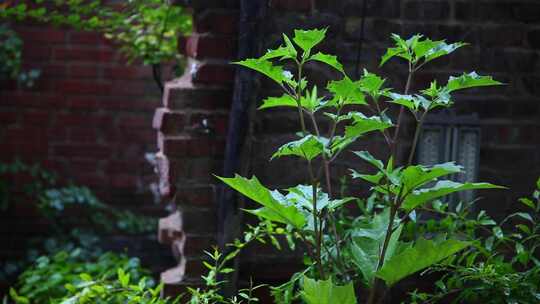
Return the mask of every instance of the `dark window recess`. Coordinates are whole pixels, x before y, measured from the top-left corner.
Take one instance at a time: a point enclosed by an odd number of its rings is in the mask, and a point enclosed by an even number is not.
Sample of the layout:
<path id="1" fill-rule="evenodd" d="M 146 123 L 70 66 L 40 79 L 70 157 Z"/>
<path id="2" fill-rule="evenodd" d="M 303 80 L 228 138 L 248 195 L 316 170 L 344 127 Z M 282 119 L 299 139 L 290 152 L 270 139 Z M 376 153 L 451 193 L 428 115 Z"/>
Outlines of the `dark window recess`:
<path id="1" fill-rule="evenodd" d="M 424 165 L 433 165 L 450 161 L 454 161 L 463 167 L 462 173 L 452 175 L 445 178 L 458 182 L 474 182 L 477 180 L 479 165 L 480 138 L 481 134 L 479 124 L 479 120 L 476 114 L 464 116 L 458 116 L 451 112 L 436 114 L 431 115 L 426 121 L 422 130 L 418 145 L 416 157 L 418 163 Z M 444 201 L 450 203 L 454 208 L 460 201 L 469 202 L 475 199 L 475 194 L 473 190 L 461 192 L 450 196 Z"/>

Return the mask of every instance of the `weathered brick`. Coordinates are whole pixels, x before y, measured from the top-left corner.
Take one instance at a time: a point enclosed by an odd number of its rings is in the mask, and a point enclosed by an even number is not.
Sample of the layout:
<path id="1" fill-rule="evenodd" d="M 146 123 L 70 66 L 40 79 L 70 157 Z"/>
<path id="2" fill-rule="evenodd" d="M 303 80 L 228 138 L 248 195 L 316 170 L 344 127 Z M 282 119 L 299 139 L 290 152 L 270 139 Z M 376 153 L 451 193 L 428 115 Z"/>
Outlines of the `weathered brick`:
<path id="1" fill-rule="evenodd" d="M 236 39 L 232 36 L 214 36 L 206 34 L 205 35 L 195 34 L 187 38 L 185 42 L 186 43 L 185 50 L 185 55 L 193 58 L 200 59 L 216 58 L 223 59 L 230 59 L 234 57 L 236 48 Z"/>
<path id="2" fill-rule="evenodd" d="M 228 34 L 233 34 L 237 32 L 238 16 L 238 12 L 229 10 L 205 10 L 204 12 L 195 16 L 194 25 L 195 32 L 200 33 Z"/>
<path id="3" fill-rule="evenodd" d="M 69 73 L 70 77 L 75 78 L 98 78 L 100 74 L 100 70 L 99 67 L 94 64 L 90 64 L 92 65 L 71 65 L 69 69 Z"/>
<path id="4" fill-rule="evenodd" d="M 192 72 L 192 79 L 195 84 L 201 84 L 224 85 L 230 85 L 234 80 L 234 69 L 231 65 L 223 64 L 203 63 L 199 63 Z"/>
<path id="5" fill-rule="evenodd" d="M 102 34 L 97 32 L 79 31 L 71 31 L 68 36 L 68 41 L 72 44 L 77 44 L 92 45 L 94 46 L 99 45 L 103 43 L 105 39 Z"/>
<path id="6" fill-rule="evenodd" d="M 163 244 L 171 244 L 174 240 L 186 238 L 182 228 L 182 217 L 181 213 L 177 211 L 164 218 L 159 219 L 158 234 L 158 241 Z"/>
<path id="7" fill-rule="evenodd" d="M 115 53 L 111 50 L 92 47 L 56 47 L 53 51 L 53 59 L 59 61 L 67 60 L 69 61 L 92 62 L 108 62 L 113 61 Z"/>
<path id="8" fill-rule="evenodd" d="M 187 234 L 194 234 L 203 235 L 207 234 L 210 235 L 216 232 L 216 214 L 214 210 L 202 211 L 204 210 L 194 210 L 190 211 L 182 211 L 183 223 L 183 231 Z"/>
<path id="9" fill-rule="evenodd" d="M 185 118 L 185 114 L 182 112 L 174 112 L 166 108 L 158 108 L 155 112 L 152 124 L 153 128 L 167 135 L 179 135 L 184 129 L 186 123 Z"/>
<path id="10" fill-rule="evenodd" d="M 73 94 L 90 95 L 105 95 L 110 93 L 112 89 L 112 85 L 107 82 L 86 81 L 80 80 L 64 80 L 56 82 L 55 87 L 56 90 L 62 92 Z"/>

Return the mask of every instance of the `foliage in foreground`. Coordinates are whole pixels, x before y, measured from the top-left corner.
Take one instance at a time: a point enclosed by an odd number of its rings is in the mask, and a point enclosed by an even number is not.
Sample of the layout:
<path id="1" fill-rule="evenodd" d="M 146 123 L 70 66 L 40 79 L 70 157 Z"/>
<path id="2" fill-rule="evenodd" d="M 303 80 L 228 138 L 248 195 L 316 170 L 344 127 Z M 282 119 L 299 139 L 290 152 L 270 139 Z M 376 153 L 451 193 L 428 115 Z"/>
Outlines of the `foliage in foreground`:
<path id="1" fill-rule="evenodd" d="M 32 87 L 35 81 L 40 75 L 40 71 L 36 69 L 32 69 L 28 71 L 22 69 L 22 49 L 23 43 L 19 36 L 15 32 L 5 25 L 0 25 L 0 61 L 3 65 L 0 65 L 0 80 L 7 79 L 11 79 L 16 80 L 19 85 L 23 85 L 27 87 Z"/>
<path id="2" fill-rule="evenodd" d="M 425 89 L 415 93 L 410 92 L 415 73 L 425 65 L 464 46 L 461 42 L 448 44 L 444 41 L 435 41 L 416 35 L 406 40 L 396 35 L 391 36 L 395 45 L 382 57 L 381 66 L 394 57 L 404 60 L 409 68 L 404 90 L 400 93 L 388 87 L 384 78 L 366 70 L 359 80 L 351 80 L 336 56 L 313 50 L 325 38 L 326 30 L 295 30 L 293 39 L 283 34 L 284 44 L 276 49 L 268 50 L 262 57 L 243 60 L 236 64 L 255 70 L 273 80 L 284 91 L 282 96 L 266 98 L 260 108 L 288 107 L 297 111 L 300 128 L 297 139 L 280 147 L 272 157 L 297 157 L 306 162 L 306 183 L 282 190 L 271 190 L 262 185 L 255 176 L 250 179 L 240 176 L 219 178 L 225 183 L 258 204 L 259 208 L 246 210 L 259 218 L 281 226 L 297 242 L 306 248 L 306 270 L 292 277 L 287 284 L 273 288 L 277 303 L 291 303 L 301 298 L 307 304 L 381 302 L 387 293 L 381 291 L 391 287 L 408 276 L 448 260 L 474 244 L 475 238 L 459 238 L 443 233 L 432 235 L 418 235 L 405 241 L 402 234 L 406 223 L 415 219 L 420 209 L 455 192 L 484 189 L 503 188 L 489 183 L 455 182 L 450 177 L 461 172 L 463 168 L 453 162 L 427 166 L 413 164 L 415 150 L 423 123 L 430 112 L 452 106 L 454 92 L 476 87 L 501 85 L 490 77 L 472 72 L 449 78 L 445 85 L 434 81 Z M 370 200 L 376 207 L 349 222 L 340 220 L 348 204 L 365 199 L 339 196 L 331 188 L 331 165 L 351 144 L 371 134 L 378 134 L 384 138 L 388 151 L 388 160 L 380 160 L 367 151 L 352 152 L 372 168 L 371 172 L 359 172 L 351 168 L 351 178 L 371 185 Z M 329 81 L 324 94 L 304 76 L 304 66 L 311 62 L 322 62 L 341 74 L 342 79 Z M 402 162 L 397 150 L 401 136 L 399 132 L 406 109 L 416 121 L 416 130 L 409 155 Z M 391 106 L 400 108 L 398 117 L 390 118 Z M 356 289 L 361 283 L 368 292 L 356 296 Z M 295 71 L 287 70 L 283 62 L 291 63 Z M 324 122 L 331 127 L 327 130 L 320 129 Z"/>
<path id="3" fill-rule="evenodd" d="M 476 241 L 474 245 L 448 264 L 434 266 L 427 274 L 441 272 L 445 274 L 436 282 L 434 292 L 422 292 L 416 291 L 411 293 L 411 299 L 413 303 L 435 303 L 443 300 L 453 303 L 478 303 L 488 301 L 495 304 L 510 303 L 532 304 L 540 302 L 540 261 L 538 257 L 540 250 L 540 180 L 539 178 L 531 198 L 521 198 L 519 201 L 525 209 L 521 212 L 517 212 L 508 216 L 498 225 L 481 211 L 476 218 L 467 217 L 468 211 L 464 209 L 457 213 L 439 209 L 435 212 L 445 215 L 441 220 L 452 227 L 467 226 L 467 230 L 463 228 L 456 230 L 463 232 L 468 231 L 469 237 L 474 237 L 474 230 L 480 231 L 485 236 Z M 513 229 L 504 229 L 500 226 L 511 223 Z"/>
<path id="4" fill-rule="evenodd" d="M 53 256 L 60 251 L 79 251 L 78 258 L 91 260 L 98 257 L 105 252 L 101 249 L 100 236 L 106 234 L 116 232 L 128 234 L 142 234 L 154 231 L 157 224 L 155 219 L 139 215 L 127 210 L 116 209 L 103 203 L 86 187 L 72 185 L 62 186 L 58 185 L 56 174 L 50 172 L 37 165 L 28 165 L 18 161 L 10 163 L 0 163 L 0 212 L 7 212 L 11 209 L 17 209 L 16 205 L 26 205 L 34 207 L 39 215 L 48 222 L 49 228 L 44 234 L 33 237 L 28 240 L 26 255 L 14 260 L 3 261 L 0 270 L 0 279 L 6 280 L 22 271 L 26 267 L 43 255 Z M 73 216 L 74 212 L 88 215 L 84 217 Z M 29 180 L 26 184 L 20 181 Z"/>

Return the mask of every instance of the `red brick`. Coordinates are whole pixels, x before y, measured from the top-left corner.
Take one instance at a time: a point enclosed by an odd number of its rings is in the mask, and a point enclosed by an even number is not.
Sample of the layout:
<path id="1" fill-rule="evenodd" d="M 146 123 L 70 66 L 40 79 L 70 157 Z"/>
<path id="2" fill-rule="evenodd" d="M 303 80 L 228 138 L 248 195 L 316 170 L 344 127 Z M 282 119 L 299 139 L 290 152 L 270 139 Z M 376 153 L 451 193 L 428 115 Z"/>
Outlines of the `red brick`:
<path id="1" fill-rule="evenodd" d="M 98 78 L 100 74 L 100 70 L 98 66 L 94 64 L 90 64 L 92 65 L 71 65 L 69 75 L 73 78 Z"/>
<path id="2" fill-rule="evenodd" d="M 50 121 L 50 117 L 49 112 L 45 111 L 47 112 L 30 112 L 24 113 L 23 118 L 23 122 L 24 124 L 29 126 L 44 125 L 48 125 Z"/>
<path id="3" fill-rule="evenodd" d="M 130 188 L 132 189 L 136 187 L 138 183 L 138 179 L 137 176 L 132 175 L 128 174 L 120 174 L 118 175 L 114 175 L 110 177 L 110 183 L 113 188 Z"/>
<path id="4" fill-rule="evenodd" d="M 44 46 L 34 45 L 31 47 L 24 47 L 22 51 L 22 54 L 23 60 L 28 61 L 38 61 L 41 63 L 51 60 L 52 52 L 51 48 L 47 46 Z"/>
<path id="5" fill-rule="evenodd" d="M 176 135 L 180 134 L 183 130 L 185 125 L 185 117 L 184 113 L 178 112 L 173 112 L 165 108 L 158 108 L 155 113 L 152 124 L 153 128 L 167 135 Z"/>
<path id="6" fill-rule="evenodd" d="M 73 127 L 68 130 L 69 134 L 69 140 L 70 142 L 79 143 L 89 143 L 89 144 L 97 142 L 97 137 L 98 139 L 97 133 L 95 128 L 90 125 L 91 126 L 86 126 L 73 128 Z"/>
<path id="7" fill-rule="evenodd" d="M 56 107 L 64 107 L 68 106 L 64 96 L 62 95 L 50 94 L 46 94 L 41 92 L 16 91 L 18 92 L 0 92 L 0 97 L 2 101 L 2 106 L 27 107 L 41 107 L 45 108 Z"/>
<path id="8" fill-rule="evenodd" d="M 170 198 L 176 193 L 176 189 L 175 184 L 177 177 L 185 175 L 184 172 L 184 162 L 182 161 L 171 159 L 159 152 L 156 156 L 156 165 L 157 173 L 159 177 L 159 189 L 160 193 L 163 197 Z"/>
<path id="9" fill-rule="evenodd" d="M 160 150 L 168 157 L 180 158 L 181 157 L 189 156 L 189 149 L 188 147 L 190 140 L 186 138 L 166 138 L 163 136 L 158 136 L 158 146 Z"/>
<path id="10" fill-rule="evenodd" d="M 195 32 L 200 33 L 204 33 L 233 34 L 237 32 L 238 28 L 238 13 L 234 11 L 212 10 L 208 10 L 203 13 L 197 16 L 196 16 L 194 24 Z"/>
<path id="11" fill-rule="evenodd" d="M 60 127 L 81 126 L 98 126 L 108 128 L 112 125 L 113 119 L 110 115 L 102 114 L 92 114 L 70 113 L 63 114 L 58 114 L 55 121 L 56 125 Z"/>
<path id="12" fill-rule="evenodd" d="M 215 233 L 217 220 L 215 210 L 192 210 L 194 211 L 183 212 L 183 229 L 186 234 L 197 234 L 202 235 Z"/>
<path id="13" fill-rule="evenodd" d="M 136 80 L 119 80 L 114 82 L 111 90 L 111 94 L 118 96 L 147 96 L 151 94 L 157 95 L 159 91 L 157 87 L 154 83 L 150 81 Z"/>
<path id="14" fill-rule="evenodd" d="M 49 63 L 45 65 L 40 67 L 36 67 L 41 71 L 41 73 L 40 77 L 46 78 L 51 77 L 66 77 L 68 74 L 68 70 L 65 64 L 59 64 Z M 37 68 L 31 64 L 30 63 L 28 69 L 29 69 Z"/>
<path id="15" fill-rule="evenodd" d="M 53 155 L 57 157 L 72 157 L 76 158 L 97 159 L 105 159 L 110 157 L 113 152 L 113 150 L 111 146 L 91 144 L 59 144 L 53 146 Z"/>
<path id="16" fill-rule="evenodd" d="M 10 111 L 8 112 L 0 112 L 0 124 L 4 127 L 14 124 L 16 124 L 18 121 L 19 113 L 16 111 Z"/>
<path id="17" fill-rule="evenodd" d="M 64 80 L 56 83 L 56 91 L 74 94 L 102 95 L 110 93 L 112 87 L 110 83 L 98 82 L 94 81 L 76 80 Z"/>
<path id="18" fill-rule="evenodd" d="M 94 62 L 109 62 L 113 61 L 114 57 L 114 52 L 110 50 L 97 48 L 85 47 L 58 47 L 53 50 L 53 56 L 54 60 L 61 61 L 71 61 Z"/>
<path id="19" fill-rule="evenodd" d="M 149 129 L 150 127 L 151 122 L 150 118 L 146 115 L 122 115 L 119 119 L 118 123 L 118 127 L 123 128 L 136 128 Z"/>
<path id="20" fill-rule="evenodd" d="M 224 113 L 199 113 L 193 114 L 191 116 L 190 126 L 196 129 L 201 128 L 202 120 L 207 119 L 212 128 L 216 135 L 222 136 L 226 135 L 227 130 L 228 126 L 228 114 Z"/>
<path id="21" fill-rule="evenodd" d="M 118 97 L 113 97 L 116 99 L 111 99 L 103 100 L 102 102 L 107 109 L 112 110 L 119 110 L 140 111 L 144 111 L 149 112 L 154 110 L 158 105 L 158 101 L 154 99 L 149 99 L 152 97 L 148 97 L 148 99 L 138 99 L 134 96 L 130 96 L 129 98 L 125 96 L 120 96 Z"/>
<path id="22" fill-rule="evenodd" d="M 193 82 L 200 84 L 225 85 L 233 84 L 234 78 L 234 69 L 232 66 L 223 64 L 216 64 L 204 63 L 199 65 L 196 70 L 192 75 Z"/>
<path id="23" fill-rule="evenodd" d="M 229 59 L 234 58 L 236 47 L 236 39 L 228 36 L 219 36 L 219 37 L 208 35 L 199 35 L 195 34 L 187 38 L 186 42 L 185 51 L 186 56 L 198 59 L 214 58 Z"/>
<path id="24" fill-rule="evenodd" d="M 66 31 L 47 26 L 48 27 L 34 28 L 29 28 L 31 27 L 17 29 L 17 32 L 25 42 L 29 45 L 34 45 L 42 43 L 50 44 L 53 43 L 65 43 L 66 39 Z"/>
<path id="25" fill-rule="evenodd" d="M 214 203 L 214 196 L 215 198 L 214 188 L 207 186 L 200 186 L 198 187 L 191 187 L 179 188 L 177 191 L 176 200 L 176 204 L 180 206 L 186 206 L 207 207 L 212 207 Z"/>
<path id="26" fill-rule="evenodd" d="M 221 141 L 210 138 L 203 137 L 199 138 L 174 137 L 158 136 L 158 146 L 163 153 L 169 157 L 181 158 L 182 157 L 203 157 L 223 154 L 222 153 L 224 145 L 223 141 Z"/>
<path id="27" fill-rule="evenodd" d="M 94 109 L 98 106 L 99 100 L 95 97 L 94 97 L 72 96 L 74 97 L 68 97 L 69 105 L 71 108 L 80 109 Z"/>
<path id="28" fill-rule="evenodd" d="M 84 31 L 73 31 L 69 33 L 69 42 L 72 44 L 88 44 L 96 46 L 97 45 L 103 44 L 103 43 L 105 39 L 101 33 Z"/>
<path id="29" fill-rule="evenodd" d="M 186 238 L 184 250 L 184 255 L 187 257 L 197 257 L 202 256 L 204 251 L 211 250 L 212 246 L 216 246 L 217 242 L 213 237 L 203 236 L 199 236 L 187 235 Z"/>
<path id="30" fill-rule="evenodd" d="M 103 75 L 104 78 L 109 78 L 117 80 L 120 79 L 126 79 L 130 80 L 135 79 L 145 79 L 148 81 L 152 76 L 152 72 L 150 67 L 144 66 L 135 66 L 124 66 L 108 67 L 104 68 Z"/>

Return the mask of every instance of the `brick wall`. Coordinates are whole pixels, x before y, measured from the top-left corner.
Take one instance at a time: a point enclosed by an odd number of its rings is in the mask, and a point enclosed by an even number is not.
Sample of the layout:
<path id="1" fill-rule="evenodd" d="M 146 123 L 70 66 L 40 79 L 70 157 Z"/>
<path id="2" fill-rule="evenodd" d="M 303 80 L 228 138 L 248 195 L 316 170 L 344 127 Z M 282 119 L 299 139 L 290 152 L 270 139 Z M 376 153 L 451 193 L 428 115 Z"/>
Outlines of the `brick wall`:
<path id="1" fill-rule="evenodd" d="M 32 89 L 18 88 L 15 83 L 7 81 L 0 83 L 0 161 L 9 162 L 17 158 L 29 164 L 39 163 L 49 170 L 57 172 L 64 182 L 69 180 L 78 185 L 89 186 L 102 201 L 120 208 L 129 208 L 147 215 L 162 215 L 161 207 L 154 205 L 149 185 L 154 179 L 153 167 L 145 161 L 145 153 L 155 152 L 155 134 L 151 128 L 152 115 L 159 102 L 159 91 L 151 78 L 151 68 L 136 64 L 128 66 L 117 49 L 97 33 L 68 30 L 40 24 L 18 24 L 14 26 L 24 42 L 23 59 L 24 67 L 41 69 L 41 75 Z M 47 231 L 26 207 L 15 206 L 0 218 L 0 259 L 20 257 L 25 250 L 22 245 L 27 237 Z M 115 236 L 111 236 L 119 250 L 131 247 L 130 253 L 141 256 L 150 265 L 160 269 L 160 263 L 170 263 L 163 257 L 168 255 L 168 250 L 163 251 L 154 239 L 145 237 L 132 239 Z"/>
<path id="2" fill-rule="evenodd" d="M 360 58 L 360 66 L 388 78 L 389 85 L 397 89 L 404 87 L 405 67 L 396 60 L 379 70 L 377 62 L 390 42 L 389 35 L 394 32 L 407 37 L 414 33 L 421 33 L 433 39 L 461 40 L 472 44 L 453 55 L 429 65 L 416 76 L 414 89 L 424 88 L 433 77 L 444 83 L 450 76 L 473 70 L 481 74 L 488 74 L 509 84 L 503 87 L 471 91 L 455 97 L 457 113 L 477 113 L 480 118 L 482 135 L 479 179 L 508 186 L 513 190 L 504 192 L 483 192 L 480 206 L 497 217 L 515 208 L 516 198 L 528 194 L 540 172 L 540 97 L 538 72 L 540 68 L 540 3 L 533 0 L 512 1 L 508 0 L 477 1 L 453 0 L 403 0 L 381 1 L 367 0 L 365 40 Z M 171 92 L 177 92 L 178 98 L 169 98 L 156 113 L 154 126 L 163 126 L 167 115 L 177 115 L 183 119 L 182 126 L 173 127 L 174 131 L 160 129 L 159 135 L 164 163 L 161 180 L 165 194 L 174 195 L 181 212 L 162 222 L 163 236 L 182 231 L 180 222 L 172 225 L 175 216 L 193 221 L 199 225 L 177 234 L 176 240 L 184 251 L 196 252 L 204 244 L 210 243 L 212 234 L 200 229 L 214 228 L 215 181 L 209 175 L 221 171 L 221 151 L 233 73 L 224 63 L 234 55 L 235 16 L 239 13 L 235 1 L 207 1 L 195 8 L 196 32 L 186 43 L 185 51 L 192 59 L 192 73 L 171 86 Z M 294 28 L 328 27 L 328 38 L 322 46 L 325 52 L 336 53 L 351 76 L 355 74 L 363 3 L 359 0 L 271 0 L 265 35 L 261 37 L 266 48 L 276 47 L 280 43 L 282 31 L 291 36 Z M 275 187 L 287 186 L 302 181 L 305 175 L 302 164 L 291 159 L 267 162 L 275 149 L 292 138 L 293 132 L 299 129 L 295 112 L 285 110 L 257 111 L 254 117 L 253 152 L 243 161 L 252 163 L 250 172 L 258 176 L 264 184 Z M 240 271 L 244 277 L 256 275 L 259 280 L 278 281 L 291 271 L 296 256 L 292 254 L 278 255 L 265 249 L 253 248 L 241 258 Z M 200 136 L 186 131 L 194 114 L 216 119 L 217 132 L 204 138 L 205 150 L 199 151 Z M 201 269 L 188 263 L 199 255 L 178 254 L 182 277 L 178 275 L 170 283 L 197 278 Z M 309 65 L 306 72 L 321 86 L 336 74 L 318 65 Z M 375 150 L 376 155 L 384 145 L 381 139 L 375 138 L 360 142 L 353 148 Z M 263 89 L 259 93 L 260 97 L 279 94 L 279 89 L 265 79 L 261 79 Z M 345 173 L 348 166 L 357 166 L 358 162 L 347 157 L 334 168 L 336 175 Z M 410 135 L 412 127 L 406 126 L 403 134 Z M 181 136 L 171 136 L 178 130 L 184 130 Z M 163 242 L 174 243 L 173 239 L 163 238 Z M 356 186 L 351 186 L 355 192 L 363 192 Z M 408 148 L 405 142 L 402 153 Z"/>
<path id="3" fill-rule="evenodd" d="M 174 268 L 162 275 L 168 292 L 175 292 L 187 283 L 196 282 L 202 269 L 198 261 L 201 250 L 215 243 L 215 179 L 210 175 L 222 171 L 222 160 L 228 113 L 233 89 L 234 69 L 227 63 L 236 56 L 238 1 L 194 1 L 195 33 L 184 42 L 182 50 L 191 60 L 184 76 L 168 83 L 165 97 L 160 101 L 147 70 L 138 66 L 126 67 L 115 50 L 92 34 L 50 29 L 38 26 L 19 27 L 27 46 L 24 60 L 29 66 L 42 67 L 43 75 L 34 89 L 27 91 L 10 90 L 1 92 L 0 115 L 3 127 L 0 132 L 2 160 L 18 155 L 29 160 L 39 160 L 78 183 L 93 186 L 107 202 L 147 208 L 150 198 L 143 196 L 147 173 L 143 157 L 145 152 L 158 150 L 159 189 L 164 198 L 178 206 L 173 214 L 161 221 L 159 239 L 170 248 L 177 261 L 168 265 Z M 402 0 L 382 1 L 368 0 L 365 37 L 360 62 L 361 66 L 387 77 L 391 87 L 403 88 L 404 67 L 396 61 L 379 70 L 376 63 L 388 45 L 390 32 L 407 36 L 418 32 L 435 39 L 462 40 L 472 44 L 453 55 L 430 65 L 416 76 L 415 87 L 422 88 L 433 78 L 445 81 L 449 75 L 474 70 L 483 74 L 490 74 L 509 85 L 458 96 L 456 107 L 459 113 L 479 113 L 482 130 L 482 144 L 479 179 L 509 186 L 512 192 L 482 192 L 481 207 L 498 216 L 513 208 L 516 198 L 528 194 L 536 177 L 540 175 L 540 96 L 538 71 L 540 67 L 540 3 L 534 0 Z M 328 38 L 322 47 L 327 52 L 336 53 L 350 74 L 354 74 L 360 33 L 362 0 L 271 0 L 264 39 L 265 47 L 276 47 L 282 31 L 290 35 L 294 28 L 328 27 Z M 250 171 L 271 187 L 286 186 L 304 180 L 303 166 L 291 158 L 267 163 L 274 149 L 291 138 L 298 126 L 294 112 L 280 111 L 258 111 L 254 117 L 253 151 L 246 161 L 252 163 Z M 295 261 L 294 253 L 278 256 L 274 252 L 259 247 L 250 249 L 241 261 L 241 274 L 246 277 L 257 273 L 259 280 L 278 281 L 287 275 Z M 321 85 L 335 73 L 312 64 L 306 70 Z M 278 89 L 262 78 L 260 97 L 276 94 Z M 367 147 L 377 152 L 382 142 L 377 138 L 357 144 L 358 150 Z M 333 169 L 339 175 L 352 161 L 346 158 Z M 284 167 L 288 168 L 286 177 L 282 172 Z"/>

